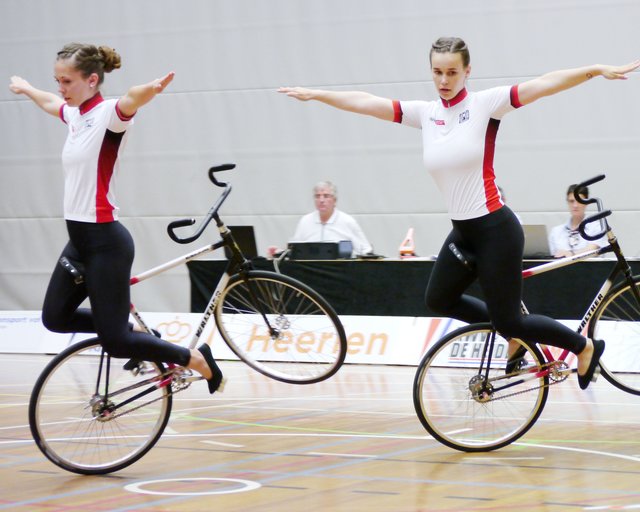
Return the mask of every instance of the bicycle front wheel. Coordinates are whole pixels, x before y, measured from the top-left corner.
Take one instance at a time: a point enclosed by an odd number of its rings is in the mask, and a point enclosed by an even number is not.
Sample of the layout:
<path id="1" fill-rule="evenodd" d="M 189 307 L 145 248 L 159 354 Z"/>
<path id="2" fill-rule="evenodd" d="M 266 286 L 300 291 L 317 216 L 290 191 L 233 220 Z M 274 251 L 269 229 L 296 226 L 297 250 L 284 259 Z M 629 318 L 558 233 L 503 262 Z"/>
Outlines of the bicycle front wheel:
<path id="1" fill-rule="evenodd" d="M 493 331 L 490 324 L 473 324 L 456 330 L 445 336 L 428 351 L 420 363 L 414 380 L 413 395 L 415 409 L 422 424 L 435 439 L 452 448 L 467 452 L 478 452 L 494 450 L 508 445 L 526 433 L 536 421 L 542 411 L 547 399 L 549 378 L 546 372 L 540 372 L 544 358 L 537 346 L 529 346 L 519 340 L 522 356 L 509 374 L 505 372 L 508 342 L 497 333 L 492 352 L 488 349 Z"/>
<path id="2" fill-rule="evenodd" d="M 172 403 L 172 397 L 169 386 L 158 387 L 163 371 L 162 364 L 148 363 L 148 368 L 138 376 L 122 368 L 123 361 L 111 359 L 104 353 L 98 339 L 94 338 L 73 344 L 53 358 L 36 381 L 29 404 L 29 424 L 36 444 L 48 459 L 63 469 L 80 474 L 103 474 L 113 472 L 128 466 L 142 457 L 159 439 L 169 419 Z M 151 391 L 144 396 L 137 397 L 142 391 Z"/>
<path id="3" fill-rule="evenodd" d="M 216 324 L 221 335 L 232 351 L 242 360 L 256 370 L 269 377 L 286 383 L 307 384 L 325 380 L 337 372 L 345 359 L 347 347 L 344 329 L 336 313 L 324 298 L 304 284 L 288 276 L 268 271 L 250 271 L 244 275 L 233 275 L 221 296 L 215 312 Z"/>
<path id="4" fill-rule="evenodd" d="M 605 350 L 600 360 L 601 373 L 612 384 L 622 390 L 640 396 L 640 304 L 633 290 L 640 292 L 640 276 L 634 276 L 632 283 L 624 282 L 617 285 L 608 293 L 595 312 L 588 329 L 588 336 L 593 339 L 615 340 L 615 350 L 613 342 Z"/>

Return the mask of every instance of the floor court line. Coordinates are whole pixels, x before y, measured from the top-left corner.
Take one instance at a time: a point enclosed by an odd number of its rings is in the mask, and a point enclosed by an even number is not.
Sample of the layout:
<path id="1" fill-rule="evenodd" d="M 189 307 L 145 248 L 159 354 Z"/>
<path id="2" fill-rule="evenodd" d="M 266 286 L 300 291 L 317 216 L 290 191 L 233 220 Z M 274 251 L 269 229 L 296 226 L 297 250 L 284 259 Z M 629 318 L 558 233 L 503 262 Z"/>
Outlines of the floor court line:
<path id="1" fill-rule="evenodd" d="M 175 400 L 170 427 L 154 449 L 134 465 L 110 477 L 79 477 L 55 467 L 35 448 L 25 421 L 27 403 L 34 376 L 27 377 L 30 366 L 38 373 L 42 363 L 29 365 L 30 357 L 25 357 L 18 382 L 25 381 L 24 388 L 12 386 L 10 395 L 0 395 L 0 425 L 2 453 L 0 479 L 8 483 L 0 509 L 24 511 L 68 507 L 91 509 L 90 502 L 101 503 L 105 493 L 117 497 L 111 510 L 209 510 L 212 504 L 192 498 L 142 500 L 123 490 L 124 485 L 142 481 L 177 478 L 236 478 L 257 481 L 263 486 L 256 493 L 259 509 L 246 502 L 227 501 L 220 495 L 215 505 L 230 512 L 281 511 L 283 504 L 293 510 L 303 502 L 306 512 L 368 510 L 373 512 L 396 510 L 481 510 L 483 506 L 495 510 L 541 510 L 544 503 L 632 510 L 640 501 L 637 485 L 640 457 L 629 450 L 640 437 L 640 414 L 636 397 L 625 395 L 599 380 L 587 396 L 568 384 L 550 393 L 548 407 L 532 430 L 515 444 L 488 454 L 472 455 L 446 448 L 430 438 L 416 417 L 411 398 L 411 385 L 415 368 L 359 367 L 347 365 L 328 381 L 303 388 L 275 383 L 239 364 L 229 364 L 234 379 L 223 395 L 211 397 L 196 385 Z M 361 380 L 349 376 L 355 374 L 372 373 L 377 377 L 363 389 Z M 570 430 L 571 439 L 561 439 Z"/>

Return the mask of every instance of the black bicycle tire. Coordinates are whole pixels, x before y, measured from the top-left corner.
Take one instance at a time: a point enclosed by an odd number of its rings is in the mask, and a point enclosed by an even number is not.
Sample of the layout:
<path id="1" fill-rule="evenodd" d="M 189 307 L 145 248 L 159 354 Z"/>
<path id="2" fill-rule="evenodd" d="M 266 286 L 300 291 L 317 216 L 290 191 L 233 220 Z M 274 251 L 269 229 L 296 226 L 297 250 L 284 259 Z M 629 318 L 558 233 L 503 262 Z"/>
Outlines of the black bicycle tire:
<path id="1" fill-rule="evenodd" d="M 630 288 L 630 284 L 625 280 L 612 287 L 599 305 L 589 323 L 588 332 L 588 337 L 593 339 L 599 321 L 602 317 L 608 305 L 617 297 Z M 614 386 L 621 390 L 631 394 L 640 396 L 640 389 L 630 387 L 620 380 L 617 379 L 614 373 L 607 368 L 606 364 L 601 361 L 600 368 L 600 372 L 603 377 Z M 640 288 L 640 274 L 632 277 L 634 284 Z M 609 346 L 605 351 L 613 349 Z"/>
<path id="2" fill-rule="evenodd" d="M 530 430 L 536 422 L 544 408 L 548 397 L 548 390 L 549 376 L 544 376 L 544 386 L 540 388 L 538 401 L 534 411 L 520 429 L 501 441 L 493 444 L 485 445 L 467 445 L 459 443 L 443 435 L 432 425 L 424 411 L 422 396 L 422 390 L 425 375 L 431 361 L 451 342 L 462 337 L 467 333 L 486 331 L 493 332 L 493 327 L 488 323 L 479 323 L 465 326 L 457 329 L 445 335 L 428 350 L 421 360 L 417 368 L 413 384 L 413 399 L 415 411 L 423 427 L 438 441 L 448 447 L 461 451 L 471 453 L 492 451 L 505 447 L 520 438 Z M 525 344 L 540 363 L 546 360 L 536 345 Z"/>
<path id="3" fill-rule="evenodd" d="M 30 398 L 28 410 L 28 419 L 31 432 L 37 447 L 50 461 L 59 467 L 70 472 L 86 475 L 97 475 L 115 472 L 131 465 L 141 458 L 157 443 L 165 429 L 170 417 L 172 408 L 172 393 L 168 392 L 165 396 L 167 401 L 164 416 L 160 425 L 153 437 L 146 443 L 142 449 L 136 452 L 129 458 L 112 465 L 93 467 L 83 467 L 68 463 L 57 454 L 54 450 L 50 449 L 48 443 L 41 433 L 38 420 L 38 410 L 39 400 L 43 390 L 53 373 L 64 364 L 66 360 L 70 359 L 78 352 L 92 348 L 101 346 L 98 338 L 91 338 L 74 344 L 66 348 L 50 360 L 38 377 L 34 385 Z M 154 363 L 161 370 L 165 369 L 162 363 Z"/>
<path id="4" fill-rule="evenodd" d="M 237 357 L 252 368 L 262 374 L 277 381 L 293 384 L 311 384 L 323 381 L 334 375 L 340 368 L 344 362 L 347 351 L 347 342 L 344 328 L 336 312 L 326 299 L 309 286 L 289 276 L 270 271 L 252 270 L 243 275 L 237 273 L 231 277 L 225 289 L 221 294 L 215 312 L 215 319 L 218 330 L 227 345 Z M 262 364 L 258 364 L 251 358 L 246 355 L 230 337 L 220 319 L 225 298 L 228 292 L 237 282 L 253 279 L 266 279 L 303 292 L 316 303 L 330 320 L 334 326 L 339 338 L 339 349 L 335 361 L 326 373 L 313 378 L 305 379 L 295 379 L 272 373 L 269 368 Z"/>

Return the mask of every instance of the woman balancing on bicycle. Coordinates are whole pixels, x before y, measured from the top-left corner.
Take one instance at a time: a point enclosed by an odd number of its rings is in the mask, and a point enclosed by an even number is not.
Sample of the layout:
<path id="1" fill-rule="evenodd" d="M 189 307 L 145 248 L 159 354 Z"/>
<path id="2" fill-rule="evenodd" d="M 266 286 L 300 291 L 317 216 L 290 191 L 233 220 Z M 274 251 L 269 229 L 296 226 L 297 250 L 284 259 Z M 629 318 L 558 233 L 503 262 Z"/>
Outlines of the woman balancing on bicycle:
<path id="1" fill-rule="evenodd" d="M 368 115 L 422 129 L 424 163 L 445 197 L 453 227 L 438 256 L 426 292 L 427 306 L 440 314 L 471 323 L 491 321 L 496 329 L 505 337 L 547 344 L 568 349 L 577 354 L 579 386 L 584 390 L 594 378 L 599 359 L 604 350 L 604 341 L 586 339 L 559 322 L 540 315 L 523 315 L 520 310 L 522 284 L 521 269 L 524 237 L 521 226 L 513 212 L 504 204 L 495 182 L 493 163 L 495 140 L 500 121 L 505 114 L 539 99 L 579 85 L 598 75 L 608 79 L 625 79 L 627 74 L 640 66 L 640 60 L 624 66 L 596 65 L 552 72 L 517 85 L 498 87 L 476 93 L 466 90 L 466 83 L 471 71 L 469 51 L 464 41 L 458 38 L 440 38 L 432 46 L 430 53 L 431 74 L 440 99 L 435 101 L 397 101 L 374 96 L 364 92 L 343 92 L 290 87 L 279 88 L 280 92 L 302 101 L 315 100 L 343 110 Z M 463 266 L 449 248 L 450 242 L 476 257 L 476 272 L 471 272 Z M 462 293 L 477 276 L 487 303 Z M 508 364 L 513 364 L 519 356 L 515 341 L 510 347 Z"/>
<path id="2" fill-rule="evenodd" d="M 134 243 L 127 229 L 119 222 L 114 199 L 114 183 L 118 169 L 118 157 L 125 144 L 128 129 L 138 109 L 149 102 L 173 80 L 174 72 L 145 84 L 132 87 L 119 99 L 104 99 L 99 91 L 105 74 L 120 67 L 120 56 L 110 47 L 71 43 L 58 52 L 54 68 L 54 74 L 60 96 L 34 87 L 21 77 L 11 76 L 10 90 L 17 94 L 24 94 L 47 113 L 60 118 L 70 128 L 62 154 L 65 179 L 64 194 L 64 215 L 70 240 L 61 255 L 85 266 L 84 284 L 76 284 L 72 275 L 59 264 L 55 268 L 46 293 L 42 315 L 44 326 L 55 332 L 97 332 L 103 346 L 112 356 L 143 361 L 158 361 L 175 363 L 197 371 L 207 379 L 210 393 L 214 393 L 222 384 L 222 375 L 206 343 L 194 351 L 165 341 L 151 334 L 133 330 L 128 321 L 130 301 L 130 273 L 134 255 Z M 88 295 L 91 306 L 90 310 L 78 307 Z"/>

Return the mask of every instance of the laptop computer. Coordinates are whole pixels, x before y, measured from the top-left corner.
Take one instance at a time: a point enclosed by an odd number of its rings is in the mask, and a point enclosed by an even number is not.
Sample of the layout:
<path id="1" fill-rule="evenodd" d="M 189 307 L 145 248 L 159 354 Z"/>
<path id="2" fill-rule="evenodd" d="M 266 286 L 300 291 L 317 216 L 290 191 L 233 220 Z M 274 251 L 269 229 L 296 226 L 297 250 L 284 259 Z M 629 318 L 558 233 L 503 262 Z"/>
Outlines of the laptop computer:
<path id="1" fill-rule="evenodd" d="M 547 229 L 546 225 L 531 224 L 531 225 L 522 225 L 525 237 L 523 258 L 528 259 L 546 259 L 551 257 L 549 247 Z"/>
<path id="2" fill-rule="evenodd" d="M 335 242 L 289 242 L 288 245 L 290 259 L 295 260 L 330 260 L 351 258 L 353 246 L 350 240 Z"/>
<path id="3" fill-rule="evenodd" d="M 257 257 L 258 253 L 254 228 L 252 225 L 246 225 L 244 226 L 228 226 L 233 235 L 234 238 L 239 247 L 247 259 L 252 259 Z M 226 258 L 231 259 L 231 250 L 227 247 L 224 248 Z"/>

